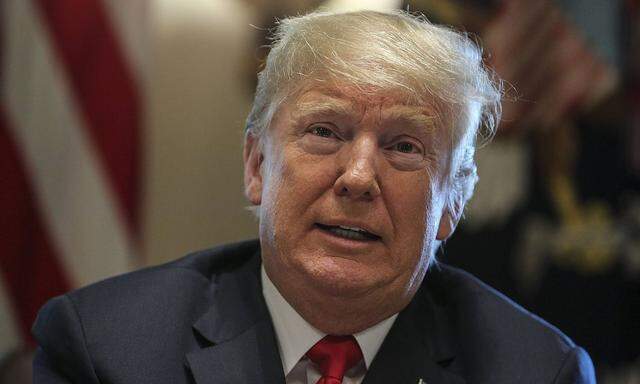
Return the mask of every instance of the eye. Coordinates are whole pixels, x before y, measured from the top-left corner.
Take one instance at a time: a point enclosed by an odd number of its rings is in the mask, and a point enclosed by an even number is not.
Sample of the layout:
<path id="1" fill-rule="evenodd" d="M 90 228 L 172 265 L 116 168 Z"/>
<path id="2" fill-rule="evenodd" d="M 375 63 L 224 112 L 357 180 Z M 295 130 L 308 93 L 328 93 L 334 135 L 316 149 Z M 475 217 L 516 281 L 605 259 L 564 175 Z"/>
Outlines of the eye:
<path id="1" fill-rule="evenodd" d="M 317 125 L 319 126 L 312 126 L 310 132 L 315 135 L 326 138 L 331 138 L 329 137 L 335 136 L 334 132 L 329 128 L 325 126 Z"/>
<path id="2" fill-rule="evenodd" d="M 391 147 L 392 150 L 400 153 L 407 154 L 419 154 L 424 152 L 421 145 L 412 141 L 399 141 L 394 144 Z"/>
<path id="3" fill-rule="evenodd" d="M 339 127 L 329 122 L 317 122 L 306 126 L 300 137 L 298 142 L 305 151 L 314 154 L 328 154 L 335 153 L 340 147 L 344 141 L 341 136 Z"/>
<path id="4" fill-rule="evenodd" d="M 412 136 L 404 134 L 389 138 L 389 141 L 384 146 L 384 151 L 387 158 L 394 167 L 400 170 L 407 171 L 412 171 L 420 169 L 424 169 L 428 162 L 427 147 L 424 139 L 422 140 Z"/>
<path id="5" fill-rule="evenodd" d="M 405 153 L 413 153 L 417 152 L 417 149 L 415 145 L 409 142 L 400 142 L 396 144 L 395 145 L 395 149 L 400 152 Z"/>

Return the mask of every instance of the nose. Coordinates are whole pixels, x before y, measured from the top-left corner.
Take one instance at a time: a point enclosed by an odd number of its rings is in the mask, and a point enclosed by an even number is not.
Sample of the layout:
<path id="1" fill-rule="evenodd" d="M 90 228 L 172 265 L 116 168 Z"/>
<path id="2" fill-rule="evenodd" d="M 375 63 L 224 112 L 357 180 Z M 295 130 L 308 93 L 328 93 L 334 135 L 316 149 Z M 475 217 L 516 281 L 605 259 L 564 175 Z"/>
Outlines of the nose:
<path id="1" fill-rule="evenodd" d="M 375 139 L 370 137 L 363 137 L 354 140 L 350 145 L 343 147 L 341 152 L 338 156 L 339 166 L 339 176 L 334 185 L 334 191 L 337 195 L 347 197 L 358 200 L 361 199 L 371 200 L 380 195 L 380 187 L 378 181 L 378 175 L 376 162 L 377 150 L 377 143 Z"/>

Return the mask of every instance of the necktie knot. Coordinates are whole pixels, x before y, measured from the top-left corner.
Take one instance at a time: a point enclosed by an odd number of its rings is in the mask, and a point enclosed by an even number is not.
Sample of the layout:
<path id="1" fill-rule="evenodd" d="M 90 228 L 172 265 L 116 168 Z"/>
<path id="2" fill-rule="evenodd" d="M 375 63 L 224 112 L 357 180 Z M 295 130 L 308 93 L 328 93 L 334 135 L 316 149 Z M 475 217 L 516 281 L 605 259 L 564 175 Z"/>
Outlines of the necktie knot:
<path id="1" fill-rule="evenodd" d="M 327 335 L 313 346 L 306 354 L 309 359 L 319 367 L 322 377 L 317 383 L 341 383 L 345 373 L 347 371 L 353 367 L 363 358 L 361 350 L 357 342 L 353 336 L 341 336 Z"/>

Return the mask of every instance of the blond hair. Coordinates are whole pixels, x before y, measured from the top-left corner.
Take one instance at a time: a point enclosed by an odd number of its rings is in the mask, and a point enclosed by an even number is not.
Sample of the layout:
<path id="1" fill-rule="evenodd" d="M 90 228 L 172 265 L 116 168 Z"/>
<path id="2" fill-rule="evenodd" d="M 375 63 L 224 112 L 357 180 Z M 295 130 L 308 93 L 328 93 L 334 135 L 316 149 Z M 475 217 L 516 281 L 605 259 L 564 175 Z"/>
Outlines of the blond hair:
<path id="1" fill-rule="evenodd" d="M 403 95 L 407 104 L 430 104 L 438 110 L 439 118 L 446 128 L 451 147 L 450 178 L 451 192 L 446 205 L 452 214 L 459 214 L 472 194 L 478 178 L 475 165 L 474 155 L 478 137 L 489 138 L 493 136 L 500 117 L 501 83 L 483 63 L 481 50 L 467 35 L 445 26 L 432 24 L 423 16 L 400 11 L 378 12 L 374 10 L 344 13 L 316 12 L 279 21 L 273 36 L 273 43 L 264 68 L 259 74 L 254 103 L 246 124 L 247 133 L 259 137 L 269 125 L 280 103 L 305 85 L 315 82 L 320 84 L 332 81 L 349 84 L 364 94 L 392 91 Z"/>

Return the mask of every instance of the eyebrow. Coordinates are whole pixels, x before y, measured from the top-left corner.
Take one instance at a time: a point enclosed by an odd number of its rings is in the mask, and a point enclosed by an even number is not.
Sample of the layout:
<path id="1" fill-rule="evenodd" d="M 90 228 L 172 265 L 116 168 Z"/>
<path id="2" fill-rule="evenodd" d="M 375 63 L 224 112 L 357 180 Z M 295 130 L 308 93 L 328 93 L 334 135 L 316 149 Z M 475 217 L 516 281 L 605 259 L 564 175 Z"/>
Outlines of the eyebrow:
<path id="1" fill-rule="evenodd" d="M 313 115 L 336 115 L 347 116 L 355 114 L 356 110 L 351 103 L 330 98 L 325 98 L 318 101 L 302 101 L 296 104 L 296 110 L 292 112 L 292 116 L 297 119 L 301 117 Z"/>
<path id="2" fill-rule="evenodd" d="M 309 116 L 353 116 L 357 114 L 359 110 L 351 102 L 329 96 L 324 96 L 320 100 L 306 101 L 302 100 L 296 103 L 296 108 L 292 113 L 292 117 L 296 120 Z M 417 110 L 416 106 L 398 105 L 394 105 L 382 109 L 382 118 L 388 121 L 401 123 L 417 130 L 423 129 L 428 133 L 432 133 L 436 128 L 437 117 L 435 113 L 428 110 Z"/>
<path id="3" fill-rule="evenodd" d="M 437 118 L 435 114 L 431 115 L 426 112 L 417 112 L 415 107 L 404 106 L 402 105 L 397 105 L 383 110 L 383 116 L 385 120 L 392 121 L 405 122 L 414 127 L 419 128 L 425 128 L 428 132 L 432 132 L 436 126 Z"/>

